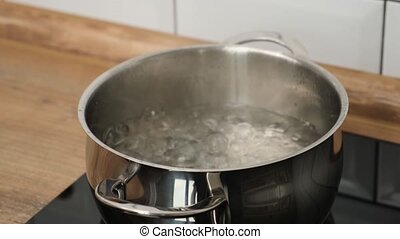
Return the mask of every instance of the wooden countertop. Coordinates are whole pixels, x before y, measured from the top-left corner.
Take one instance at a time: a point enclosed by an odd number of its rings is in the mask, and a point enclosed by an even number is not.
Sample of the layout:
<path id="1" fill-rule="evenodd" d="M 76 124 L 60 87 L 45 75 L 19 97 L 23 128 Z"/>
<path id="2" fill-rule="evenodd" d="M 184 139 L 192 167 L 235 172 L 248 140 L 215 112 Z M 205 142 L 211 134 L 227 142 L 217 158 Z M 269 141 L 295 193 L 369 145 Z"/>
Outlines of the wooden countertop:
<path id="1" fill-rule="evenodd" d="M 76 109 L 79 98 L 84 89 L 97 75 L 119 62 L 137 55 L 187 45 L 205 43 L 200 41 L 156 32 L 32 8 L 0 1 L 0 164 L 0 223 L 24 223 L 85 171 L 84 164 L 85 136 L 78 123 Z M 345 131 L 400 144 L 400 80 L 342 68 L 324 65 L 330 71 L 346 86 L 350 99 L 350 113 L 343 127 Z"/>

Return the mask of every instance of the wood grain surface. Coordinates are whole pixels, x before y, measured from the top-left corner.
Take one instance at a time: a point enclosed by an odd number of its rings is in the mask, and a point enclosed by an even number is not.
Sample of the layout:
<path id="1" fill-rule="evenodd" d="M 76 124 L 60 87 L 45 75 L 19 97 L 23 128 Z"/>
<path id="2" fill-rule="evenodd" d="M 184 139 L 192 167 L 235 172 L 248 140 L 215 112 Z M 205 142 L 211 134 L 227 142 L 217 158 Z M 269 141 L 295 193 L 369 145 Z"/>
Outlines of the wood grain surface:
<path id="1" fill-rule="evenodd" d="M 77 120 L 77 106 L 80 95 L 86 86 L 100 73 L 113 64 L 64 53 L 0 39 L 0 182 L 0 223 L 22 223 L 26 221 L 84 172 L 84 160 L 85 136 Z"/>
<path id="2" fill-rule="evenodd" d="M 174 48 L 185 45 L 190 45 L 202 43 L 201 41 L 143 29 L 130 27 L 76 16 L 48 11 L 42 9 L 4 2 L 0 2 L 0 37 L 32 44 L 75 53 L 83 55 L 89 55 L 100 58 L 120 62 L 134 56 L 156 51 Z"/>
<path id="3" fill-rule="evenodd" d="M 22 223 L 26 221 L 84 172 L 84 162 L 85 136 L 78 123 L 76 109 L 80 95 L 89 83 L 99 74 L 118 62 L 141 54 L 188 45 L 205 43 L 204 42 L 141 29 L 73 16 L 10 3 L 0 2 L 0 184 L 0 223 Z M 400 80 L 392 78 L 327 65 L 323 65 L 343 83 L 347 90 L 350 100 L 350 113 L 343 127 L 345 131 L 391 142 L 400 143 Z"/>
<path id="4" fill-rule="evenodd" d="M 374 74 L 347 69 L 325 65 L 321 65 L 336 76 L 342 83 L 346 89 L 350 102 L 349 113 L 343 125 L 343 130 L 352 133 L 364 136 L 394 143 L 400 144 L 400 79 L 382 76 Z"/>

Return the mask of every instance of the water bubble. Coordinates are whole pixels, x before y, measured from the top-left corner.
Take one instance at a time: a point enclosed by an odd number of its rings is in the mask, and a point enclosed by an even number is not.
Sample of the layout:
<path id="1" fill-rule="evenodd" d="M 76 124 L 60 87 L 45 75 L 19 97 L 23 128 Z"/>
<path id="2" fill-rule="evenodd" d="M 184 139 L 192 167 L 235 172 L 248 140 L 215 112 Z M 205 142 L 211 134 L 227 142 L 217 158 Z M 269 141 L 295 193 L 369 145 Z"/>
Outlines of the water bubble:
<path id="1" fill-rule="evenodd" d="M 217 167 L 221 169 L 225 168 L 228 168 L 229 166 L 228 157 L 225 155 L 215 155 L 209 154 L 205 152 L 203 152 L 199 154 L 198 161 L 199 166 L 203 168 L 215 168 L 217 164 L 219 166 Z"/>
<path id="2" fill-rule="evenodd" d="M 234 157 L 241 156 L 243 153 L 243 145 L 245 145 L 245 142 L 243 140 L 239 139 L 236 139 L 230 143 L 229 148 L 229 152 L 227 153 L 231 154 L 229 155 Z"/>
<path id="3" fill-rule="evenodd" d="M 206 169 L 217 168 L 221 169 L 233 167 L 240 167 L 262 163 L 282 157 L 297 151 L 313 142 L 320 136 L 311 123 L 288 117 L 264 109 L 245 106 L 236 106 L 232 107 L 214 108 L 201 107 L 170 110 L 166 112 L 160 107 L 145 108 L 141 116 L 112 125 L 104 131 L 103 140 L 106 144 L 127 155 L 154 163 L 187 168 L 202 168 Z"/>
<path id="4" fill-rule="evenodd" d="M 220 154 L 225 152 L 228 144 L 228 139 L 223 135 L 219 133 L 212 133 L 214 134 L 210 134 L 205 140 L 206 147 L 208 152 L 211 154 Z"/>
<path id="5" fill-rule="evenodd" d="M 120 123 L 115 126 L 115 131 L 120 137 L 127 136 L 129 132 L 129 128 L 126 124 L 122 123 Z"/>
<path id="6" fill-rule="evenodd" d="M 301 137 L 302 136 L 296 133 L 290 138 L 294 141 L 299 141 Z"/>
<path id="7" fill-rule="evenodd" d="M 282 128 L 275 128 L 274 131 L 280 133 L 284 133 L 286 130 Z"/>
<path id="8" fill-rule="evenodd" d="M 231 114 L 228 115 L 223 118 L 229 123 L 232 124 L 236 124 L 244 122 L 244 119 L 237 115 Z"/>
<path id="9" fill-rule="evenodd" d="M 269 137 L 274 137 L 276 135 L 276 131 L 271 128 L 268 127 L 264 129 L 264 137 L 268 138 Z"/>
<path id="10" fill-rule="evenodd" d="M 195 145 L 185 142 L 186 143 L 179 144 L 174 148 L 166 152 L 166 155 L 174 160 L 175 160 L 180 164 L 194 159 L 196 152 Z"/>
<path id="11" fill-rule="evenodd" d="M 268 128 L 273 131 L 280 133 L 282 133 L 286 132 L 287 128 L 288 127 L 285 127 L 283 123 L 272 123 L 274 124 L 270 124 L 267 128 Z"/>
<path id="12" fill-rule="evenodd" d="M 229 166 L 227 157 L 225 156 L 227 155 L 218 155 L 216 156 L 212 159 L 213 165 L 218 165 L 219 168 L 227 168 Z"/>
<path id="13" fill-rule="evenodd" d="M 234 127 L 234 133 L 236 137 L 241 138 L 250 138 L 252 137 L 254 133 L 254 129 L 251 124 L 250 124 L 246 122 L 241 122 L 243 123 L 236 124 Z"/>
<path id="14" fill-rule="evenodd" d="M 202 121 L 204 125 L 208 127 L 211 131 L 216 131 L 217 129 L 218 123 L 215 119 L 211 118 L 207 118 Z"/>
<path id="15" fill-rule="evenodd" d="M 265 136 L 265 134 L 261 132 L 256 132 L 252 140 L 253 141 L 253 145 L 257 145 L 256 146 L 264 144 L 266 139 L 268 139 Z"/>
<path id="16" fill-rule="evenodd" d="M 146 146 L 146 136 L 142 135 L 136 135 L 131 137 L 130 137 L 125 140 L 124 143 L 124 147 L 128 148 L 129 149 L 134 151 L 135 150 L 143 150 Z"/>
<path id="17" fill-rule="evenodd" d="M 161 117 L 165 115 L 165 113 L 163 109 L 159 107 L 154 107 L 150 108 L 145 108 L 142 114 L 142 118 L 148 120 L 157 120 L 161 118 Z"/>
<path id="18" fill-rule="evenodd" d="M 170 125 L 165 121 L 161 121 L 161 130 L 164 131 L 169 130 L 170 129 Z"/>
<path id="19" fill-rule="evenodd" d="M 156 156 L 162 156 L 167 149 L 167 140 L 162 138 L 155 138 L 155 139 L 148 142 L 148 146 L 152 153 Z"/>
<path id="20" fill-rule="evenodd" d="M 112 147 L 113 147 L 115 143 L 114 143 L 116 135 L 115 131 L 114 126 L 107 128 L 104 133 L 103 139 L 104 143 Z"/>
<path id="21" fill-rule="evenodd" d="M 174 149 L 178 146 L 180 139 L 178 139 L 171 137 L 167 137 L 166 139 L 167 145 L 167 149 L 172 150 L 170 149 Z"/>
<path id="22" fill-rule="evenodd" d="M 112 147 L 113 147 L 121 143 L 125 138 L 128 134 L 129 130 L 127 126 L 124 124 L 120 123 L 115 126 L 110 127 L 107 129 L 106 129 L 103 137 L 103 141 L 108 145 Z"/>

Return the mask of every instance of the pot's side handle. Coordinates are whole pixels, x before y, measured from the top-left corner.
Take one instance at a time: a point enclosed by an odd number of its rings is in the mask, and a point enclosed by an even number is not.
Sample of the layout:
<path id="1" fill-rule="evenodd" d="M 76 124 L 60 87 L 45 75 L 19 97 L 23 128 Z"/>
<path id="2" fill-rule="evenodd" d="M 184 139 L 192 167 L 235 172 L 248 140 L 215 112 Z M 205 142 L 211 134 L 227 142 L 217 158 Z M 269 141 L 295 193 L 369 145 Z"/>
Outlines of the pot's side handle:
<path id="1" fill-rule="evenodd" d="M 95 196 L 100 202 L 113 208 L 118 209 L 127 213 L 143 217 L 158 218 L 174 218 L 191 217 L 195 215 L 207 212 L 212 210 L 212 220 L 214 223 L 218 223 L 225 219 L 222 215 L 218 215 L 217 207 L 223 204 L 227 204 L 227 200 L 220 177 L 220 173 L 207 173 L 207 179 L 210 196 L 192 205 L 184 207 L 176 207 L 164 208 L 138 204 L 125 200 L 125 184 L 129 181 L 123 176 L 121 176 L 117 179 L 107 179 L 100 182 L 95 189 Z M 136 166 L 128 166 L 127 170 L 122 174 L 128 176 L 130 180 L 140 168 Z"/>
<path id="2" fill-rule="evenodd" d="M 255 31 L 257 32 L 249 32 L 237 35 L 230 38 L 223 42 L 223 44 L 228 45 L 238 45 L 245 44 L 253 42 L 268 42 L 277 44 L 285 48 L 290 51 L 293 55 L 302 56 L 306 56 L 307 54 L 306 50 L 300 43 L 293 39 L 285 36 L 277 32 L 261 32 Z"/>

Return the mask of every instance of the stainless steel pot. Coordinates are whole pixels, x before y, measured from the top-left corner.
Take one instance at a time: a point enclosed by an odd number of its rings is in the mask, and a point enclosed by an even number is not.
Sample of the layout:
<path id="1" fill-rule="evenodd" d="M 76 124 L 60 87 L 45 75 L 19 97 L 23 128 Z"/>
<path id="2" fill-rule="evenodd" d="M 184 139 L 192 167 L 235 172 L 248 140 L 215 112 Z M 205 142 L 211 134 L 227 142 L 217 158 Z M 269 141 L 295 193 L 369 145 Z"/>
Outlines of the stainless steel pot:
<path id="1" fill-rule="evenodd" d="M 331 74 L 305 58 L 291 43 L 275 33 L 256 33 L 250 37 L 243 35 L 223 44 L 187 47 L 131 59 L 109 70 L 97 78 L 86 90 L 80 100 L 78 114 L 80 122 L 87 135 L 86 161 L 87 177 L 105 217 L 108 222 L 141 222 L 172 223 L 176 222 L 191 223 L 195 222 L 268 223 L 296 223 L 321 222 L 327 217 L 337 191 L 342 169 L 342 141 L 340 127 L 348 111 L 348 99 L 344 88 Z M 324 135 L 315 142 L 292 155 L 256 165 L 245 165 L 239 168 L 206 169 L 172 167 L 151 163 L 142 158 L 134 158 L 123 154 L 107 146 L 101 139 L 107 126 L 139 115 L 146 107 L 161 106 L 166 110 L 201 105 L 223 106 L 228 103 L 241 103 L 264 108 L 311 122 Z M 291 53 L 287 54 L 253 48 L 242 45 L 253 41 L 264 41 L 276 43 L 288 49 Z"/>

